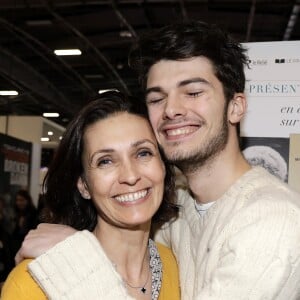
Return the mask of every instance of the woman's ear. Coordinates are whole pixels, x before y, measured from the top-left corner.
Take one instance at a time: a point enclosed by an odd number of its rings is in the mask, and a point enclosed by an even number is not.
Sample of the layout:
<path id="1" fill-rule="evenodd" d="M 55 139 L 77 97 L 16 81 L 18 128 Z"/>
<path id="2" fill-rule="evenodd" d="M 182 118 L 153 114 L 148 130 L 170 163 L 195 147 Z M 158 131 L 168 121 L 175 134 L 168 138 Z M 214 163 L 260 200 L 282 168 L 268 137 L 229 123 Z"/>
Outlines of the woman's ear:
<path id="1" fill-rule="evenodd" d="M 79 177 L 77 183 L 77 187 L 82 197 L 86 199 L 91 199 L 91 197 L 87 187 L 86 182 L 81 178 L 83 177 Z"/>
<path id="2" fill-rule="evenodd" d="M 247 108 L 247 103 L 246 98 L 244 93 L 236 93 L 233 98 L 234 99 L 230 100 L 228 108 L 228 120 L 231 124 L 235 124 L 240 122 L 244 116 L 246 112 Z"/>

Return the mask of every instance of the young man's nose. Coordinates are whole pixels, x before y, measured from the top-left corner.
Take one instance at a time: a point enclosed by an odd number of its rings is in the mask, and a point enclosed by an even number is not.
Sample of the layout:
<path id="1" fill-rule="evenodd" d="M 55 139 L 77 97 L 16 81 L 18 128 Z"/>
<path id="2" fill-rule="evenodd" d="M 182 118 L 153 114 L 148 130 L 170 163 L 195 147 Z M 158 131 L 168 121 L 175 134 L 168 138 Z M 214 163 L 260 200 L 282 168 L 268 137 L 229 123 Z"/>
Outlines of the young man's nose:
<path id="1" fill-rule="evenodd" d="M 164 118 L 167 119 L 172 119 L 183 116 L 186 114 L 186 109 L 184 105 L 182 103 L 180 99 L 176 95 L 172 95 L 170 94 L 166 100 L 166 102 L 164 108 Z"/>

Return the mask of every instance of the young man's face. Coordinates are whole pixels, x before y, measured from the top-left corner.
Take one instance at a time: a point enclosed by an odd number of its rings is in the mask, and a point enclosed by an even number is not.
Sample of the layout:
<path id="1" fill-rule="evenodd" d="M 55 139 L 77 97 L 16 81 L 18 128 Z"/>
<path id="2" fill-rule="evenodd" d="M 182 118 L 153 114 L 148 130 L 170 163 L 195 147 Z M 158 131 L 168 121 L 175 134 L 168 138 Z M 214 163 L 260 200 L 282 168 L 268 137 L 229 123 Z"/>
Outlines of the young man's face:
<path id="1" fill-rule="evenodd" d="M 217 78 L 214 74 L 212 65 L 210 61 L 204 57 L 196 57 L 190 59 L 181 61 L 171 60 L 162 60 L 155 64 L 150 68 L 147 81 L 146 100 L 148 108 L 150 121 L 159 143 L 163 148 L 168 158 L 174 163 L 181 167 L 185 168 L 192 165 L 196 167 L 203 164 L 206 160 L 221 151 L 226 146 L 228 135 L 227 114 L 226 103 L 221 82 Z"/>

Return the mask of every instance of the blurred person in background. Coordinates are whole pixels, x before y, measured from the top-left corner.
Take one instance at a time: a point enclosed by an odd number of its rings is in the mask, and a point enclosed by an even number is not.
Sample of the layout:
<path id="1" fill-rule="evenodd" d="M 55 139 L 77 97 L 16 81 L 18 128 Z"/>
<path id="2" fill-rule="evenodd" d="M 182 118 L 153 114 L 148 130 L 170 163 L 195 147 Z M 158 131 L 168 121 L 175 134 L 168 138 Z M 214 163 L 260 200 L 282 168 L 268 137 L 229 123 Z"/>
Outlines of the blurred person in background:
<path id="1" fill-rule="evenodd" d="M 15 203 L 15 224 L 14 229 L 12 233 L 13 246 L 13 250 L 14 254 L 17 252 L 21 245 L 24 238 L 29 231 L 30 230 L 36 228 L 38 221 L 38 215 L 37 210 L 33 203 L 32 198 L 28 191 L 24 189 L 20 189 L 16 194 Z"/>
<path id="2" fill-rule="evenodd" d="M 0 289 L 8 274 L 14 266 L 14 255 L 11 242 L 11 237 L 8 230 L 9 226 L 9 221 L 5 213 L 5 199 L 0 194 Z"/>

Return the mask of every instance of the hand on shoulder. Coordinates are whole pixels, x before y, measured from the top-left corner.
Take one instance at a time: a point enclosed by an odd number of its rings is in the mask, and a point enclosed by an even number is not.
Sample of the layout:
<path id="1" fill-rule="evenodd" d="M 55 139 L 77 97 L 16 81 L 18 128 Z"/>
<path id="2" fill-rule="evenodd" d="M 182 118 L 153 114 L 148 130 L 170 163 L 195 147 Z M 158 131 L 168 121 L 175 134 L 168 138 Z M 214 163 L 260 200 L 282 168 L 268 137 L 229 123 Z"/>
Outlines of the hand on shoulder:
<path id="1" fill-rule="evenodd" d="M 35 258 L 41 255 L 54 246 L 58 243 L 77 232 L 74 228 L 66 225 L 41 223 L 37 228 L 29 231 L 24 240 L 21 247 L 15 256 L 15 260 L 16 264 L 20 263 L 23 259 L 28 258 Z"/>

